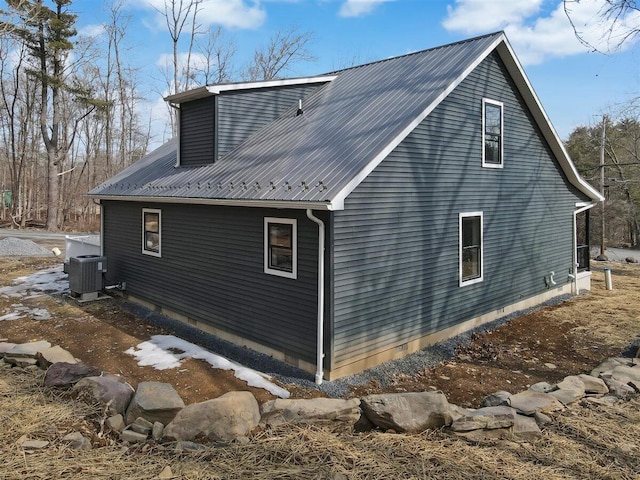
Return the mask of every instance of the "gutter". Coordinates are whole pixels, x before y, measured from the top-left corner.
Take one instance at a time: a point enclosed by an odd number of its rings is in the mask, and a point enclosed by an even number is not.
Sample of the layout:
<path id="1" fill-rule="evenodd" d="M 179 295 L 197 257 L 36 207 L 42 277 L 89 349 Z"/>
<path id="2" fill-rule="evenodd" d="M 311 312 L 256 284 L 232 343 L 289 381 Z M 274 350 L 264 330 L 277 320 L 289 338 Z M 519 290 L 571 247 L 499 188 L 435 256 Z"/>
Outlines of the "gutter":
<path id="1" fill-rule="evenodd" d="M 315 383 L 321 386 L 323 379 L 323 361 L 324 357 L 323 346 L 324 318 L 324 275 L 325 277 L 324 266 L 325 234 L 325 226 L 323 221 L 314 216 L 311 209 L 306 209 L 307 217 L 319 226 L 318 241 L 318 283 L 317 302 L 318 306 L 317 311 L 317 343 Z"/>

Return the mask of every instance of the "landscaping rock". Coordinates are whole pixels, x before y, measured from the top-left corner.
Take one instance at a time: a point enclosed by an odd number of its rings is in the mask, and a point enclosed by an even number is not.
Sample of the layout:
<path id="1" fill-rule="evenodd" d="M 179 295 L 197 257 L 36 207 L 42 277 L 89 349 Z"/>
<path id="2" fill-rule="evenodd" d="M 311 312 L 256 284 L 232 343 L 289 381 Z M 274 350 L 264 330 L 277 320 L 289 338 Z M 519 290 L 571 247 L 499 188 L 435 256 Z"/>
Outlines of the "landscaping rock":
<path id="1" fill-rule="evenodd" d="M 582 374 L 577 376 L 583 384 L 586 394 L 605 394 L 609 392 L 609 390 L 605 382 L 601 378 L 597 378 L 590 375 Z"/>
<path id="2" fill-rule="evenodd" d="M 261 409 L 261 423 L 267 426 L 276 426 L 284 424 L 306 424 L 343 422 L 353 426 L 359 419 L 361 415 L 359 399 L 355 398 L 347 400 L 323 398 L 315 398 L 313 399 L 277 399 L 265 402 Z"/>
<path id="3" fill-rule="evenodd" d="M 107 418 L 105 422 L 110 430 L 116 432 L 122 432 L 126 426 L 124 422 L 123 414 L 118 414 Z"/>
<path id="4" fill-rule="evenodd" d="M 483 429 L 491 429 L 506 428 L 510 427 L 514 424 L 516 413 L 515 409 L 505 406 L 488 407 L 480 408 L 457 420 L 453 421 L 451 427 L 453 431 L 467 431 Z"/>
<path id="5" fill-rule="evenodd" d="M 171 384 L 156 382 L 141 382 L 138 387 L 129 405 L 125 418 L 125 422 L 129 424 L 133 423 L 137 417 L 142 417 L 151 422 L 158 421 L 166 425 L 170 423 L 179 411 L 183 409 L 185 405 L 183 401 Z"/>
<path id="6" fill-rule="evenodd" d="M 31 366 L 36 366 L 38 361 L 34 358 L 28 357 L 19 357 L 9 356 L 8 354 L 4 357 L 4 361 L 9 364 L 17 367 L 24 368 Z"/>
<path id="7" fill-rule="evenodd" d="M 152 430 L 152 438 L 156 441 L 160 441 L 162 437 L 165 426 L 161 423 L 156 421 L 153 425 Z"/>
<path id="8" fill-rule="evenodd" d="M 51 347 L 50 343 L 46 341 L 38 341 L 36 342 L 30 342 L 21 344 L 17 344 L 6 352 L 5 351 L 5 356 L 10 356 L 16 358 L 36 358 L 37 353 L 47 349 Z"/>
<path id="9" fill-rule="evenodd" d="M 53 346 L 37 353 L 36 357 L 38 361 L 38 365 L 43 369 L 46 369 L 54 363 L 63 362 L 71 364 L 75 364 L 78 363 L 74 356 L 69 352 L 59 346 Z"/>
<path id="10" fill-rule="evenodd" d="M 126 410 L 134 393 L 133 389 L 130 385 L 120 382 L 108 377 L 95 377 L 86 377 L 77 382 L 72 389 L 72 395 L 89 403 L 98 403 L 105 406 L 108 406 L 107 411 L 110 415 L 123 414 Z"/>
<path id="11" fill-rule="evenodd" d="M 141 443 L 147 441 L 147 435 L 136 432 L 132 430 L 126 429 L 121 434 L 121 440 L 131 443 Z"/>
<path id="12" fill-rule="evenodd" d="M 361 406 L 366 415 L 373 424 L 381 428 L 394 430 L 398 432 L 419 432 L 429 429 L 433 429 L 451 425 L 453 421 L 448 401 L 441 391 L 435 392 L 418 392 L 387 394 L 378 394 L 366 396 L 361 399 Z"/>
<path id="13" fill-rule="evenodd" d="M 0 342 L 0 358 L 4 357 L 5 353 L 17 345 L 14 343 L 4 342 Z"/>
<path id="14" fill-rule="evenodd" d="M 598 261 L 602 261 L 604 262 L 608 261 L 608 257 L 607 256 L 603 254 L 598 254 L 600 255 L 596 256 L 594 260 Z"/>
<path id="15" fill-rule="evenodd" d="M 541 437 L 542 433 L 536 419 L 531 417 L 520 415 L 516 415 L 514 423 L 510 433 L 517 439 L 521 441 L 525 441 L 529 442 Z"/>
<path id="16" fill-rule="evenodd" d="M 556 387 L 546 382 L 539 382 L 535 384 L 534 384 L 529 387 L 529 390 L 536 392 L 543 393 L 548 393 L 554 390 L 555 388 Z"/>
<path id="17" fill-rule="evenodd" d="M 626 257 L 625 260 L 625 262 L 632 264 L 638 263 L 638 259 L 637 259 L 634 257 Z"/>
<path id="18" fill-rule="evenodd" d="M 609 358 L 603 362 L 591 371 L 590 375 L 597 378 L 605 376 L 610 376 L 614 368 L 620 365 L 625 364 L 614 358 Z"/>
<path id="19" fill-rule="evenodd" d="M 547 413 L 563 409 L 563 405 L 555 397 L 548 393 L 543 393 L 527 390 L 511 396 L 509 399 L 510 406 L 516 409 L 520 414 L 531 416 L 538 412 Z"/>
<path id="20" fill-rule="evenodd" d="M 551 418 L 545 414 L 540 412 L 536 412 L 533 416 L 533 417 L 538 425 L 544 425 L 548 424 L 552 422 Z"/>
<path id="21" fill-rule="evenodd" d="M 507 399 L 511 396 L 511 393 L 504 391 L 499 391 L 492 394 L 486 396 L 482 401 L 481 406 L 484 407 L 490 407 L 508 405 Z"/>
<path id="22" fill-rule="evenodd" d="M 616 397 L 624 399 L 635 393 L 634 389 L 625 382 L 620 381 L 613 378 L 604 378 L 603 380 L 609 389 L 609 393 L 616 396 Z"/>
<path id="23" fill-rule="evenodd" d="M 47 387 L 58 388 L 70 388 L 83 378 L 93 376 L 100 376 L 101 372 L 99 368 L 78 363 L 58 362 L 54 363 L 47 369 L 44 380 L 44 385 Z"/>
<path id="24" fill-rule="evenodd" d="M 48 441 L 40 440 L 26 440 L 21 444 L 21 448 L 25 450 L 34 450 L 46 448 L 49 444 L 49 442 Z"/>
<path id="25" fill-rule="evenodd" d="M 585 384 L 576 376 L 566 376 L 561 382 L 556 385 L 557 389 L 548 393 L 553 396 L 561 402 L 562 404 L 567 405 L 581 399 L 585 396 Z"/>
<path id="26" fill-rule="evenodd" d="M 153 423 L 152 423 L 141 417 L 139 417 L 128 427 L 132 430 L 136 432 L 141 434 L 150 435 L 153 428 Z"/>
<path id="27" fill-rule="evenodd" d="M 249 392 L 229 392 L 215 399 L 186 406 L 176 414 L 174 419 L 164 428 L 163 439 L 192 440 L 199 436 L 205 436 L 212 441 L 229 441 L 249 434 L 258 424 L 260 420 L 260 413 L 258 404 L 254 396 Z"/>
<path id="28" fill-rule="evenodd" d="M 626 383 L 632 380 L 636 381 L 640 381 L 640 367 L 636 366 L 630 367 L 632 366 L 619 365 L 614 368 L 612 372 L 612 378 Z"/>
<path id="29" fill-rule="evenodd" d="M 75 450 L 90 450 L 92 447 L 91 442 L 80 433 L 76 431 L 66 435 L 62 439 L 62 441 L 69 442 L 71 448 Z"/>

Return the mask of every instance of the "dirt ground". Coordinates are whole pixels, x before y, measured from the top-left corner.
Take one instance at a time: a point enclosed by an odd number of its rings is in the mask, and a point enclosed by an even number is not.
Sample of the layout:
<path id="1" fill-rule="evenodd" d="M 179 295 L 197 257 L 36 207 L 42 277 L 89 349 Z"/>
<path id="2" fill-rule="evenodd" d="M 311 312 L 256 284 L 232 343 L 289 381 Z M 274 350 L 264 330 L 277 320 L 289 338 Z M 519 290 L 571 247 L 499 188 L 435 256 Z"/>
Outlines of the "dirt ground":
<path id="1" fill-rule="evenodd" d="M 496 330 L 475 335 L 471 342 L 459 347 L 455 357 L 415 375 L 398 375 L 391 384 L 383 388 L 374 382 L 351 391 L 351 396 L 388 391 L 407 391 L 442 390 L 451 403 L 467 407 L 478 407 L 484 396 L 499 390 L 518 392 L 539 381 L 555 382 L 565 376 L 588 372 L 606 358 L 636 352 L 640 337 L 640 265 L 607 264 L 613 271 L 614 291 L 605 290 L 602 271 L 593 271 L 592 292 L 569 300 L 557 306 L 545 307 L 511 321 Z M 202 361 L 188 359 L 177 369 L 161 370 L 139 366 L 134 357 L 123 352 L 155 335 L 171 333 L 147 324 L 120 309 L 118 301 L 103 301 L 77 306 L 74 301 L 60 297 L 46 296 L 22 301 L 32 307 L 45 307 L 53 316 L 48 320 L 21 319 L 0 321 L 0 336 L 16 343 L 38 340 L 45 340 L 63 347 L 87 364 L 94 365 L 105 371 L 124 375 L 134 387 L 141 381 L 171 382 L 187 404 L 215 398 L 230 390 L 247 390 L 252 392 L 261 403 L 274 397 L 263 389 L 249 387 L 229 371 L 214 369 Z M 0 257 L 0 286 L 9 285 L 14 278 L 59 263 L 56 259 Z M 295 398 L 317 396 L 319 392 L 285 384 Z M 9 311 L 15 300 L 0 297 L 0 317 Z M 596 268 L 601 269 L 605 264 L 598 264 Z"/>

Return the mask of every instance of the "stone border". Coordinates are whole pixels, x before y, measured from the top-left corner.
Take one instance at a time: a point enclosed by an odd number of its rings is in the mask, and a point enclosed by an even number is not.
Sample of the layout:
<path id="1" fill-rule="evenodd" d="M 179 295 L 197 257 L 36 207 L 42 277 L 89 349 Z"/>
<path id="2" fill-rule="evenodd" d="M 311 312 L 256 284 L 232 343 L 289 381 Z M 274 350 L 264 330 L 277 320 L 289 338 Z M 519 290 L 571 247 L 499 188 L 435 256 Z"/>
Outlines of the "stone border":
<path id="1" fill-rule="evenodd" d="M 542 435 L 541 427 L 552 421 L 550 415 L 580 400 L 606 406 L 640 393 L 640 358 L 608 358 L 588 374 L 567 376 L 558 384 L 538 383 L 524 391 L 514 394 L 502 391 L 486 396 L 479 409 L 466 409 L 449 403 L 441 391 L 377 394 L 347 400 L 326 398 L 304 399 L 278 399 L 265 402 L 260 409 L 254 395 L 245 391 L 229 392 L 217 398 L 186 406 L 171 384 L 156 382 L 141 382 L 135 391 L 122 376 L 108 373 L 82 363 L 67 351 L 46 341 L 14 344 L 0 338 L 0 368 L 45 369 L 44 387 L 69 389 L 73 398 L 104 406 L 104 426 L 125 444 L 140 443 L 150 441 L 172 444 L 179 450 L 200 450 L 211 446 L 220 447 L 232 442 L 247 443 L 252 431 L 290 424 L 340 424 L 359 432 L 379 429 L 387 432 L 418 433 L 430 429 L 444 428 L 456 435 L 471 441 L 488 441 L 503 440 L 530 442 Z M 77 431 L 62 438 L 74 449 L 91 449 L 91 442 Z M 24 450 L 47 448 L 48 442 L 27 438 L 21 445 Z M 207 446 L 194 441 L 207 438 Z"/>

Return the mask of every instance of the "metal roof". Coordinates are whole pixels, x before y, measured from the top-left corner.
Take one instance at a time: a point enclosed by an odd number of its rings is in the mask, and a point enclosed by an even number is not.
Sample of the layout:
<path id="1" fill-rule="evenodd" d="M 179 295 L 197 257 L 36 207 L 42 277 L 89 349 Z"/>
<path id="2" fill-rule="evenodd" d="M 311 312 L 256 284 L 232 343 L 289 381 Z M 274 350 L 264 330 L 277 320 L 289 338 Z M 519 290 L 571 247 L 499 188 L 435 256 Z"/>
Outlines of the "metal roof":
<path id="1" fill-rule="evenodd" d="M 579 177 L 540 105 L 502 32 L 335 72 L 335 77 L 303 101 L 303 115 L 296 115 L 297 105 L 261 129 L 213 164 L 197 167 L 176 167 L 177 141 L 171 141 L 91 191 L 90 195 L 102 198 L 120 198 L 132 200 L 155 200 L 203 203 L 341 209 L 348 194 L 488 55 L 496 49 L 506 63 L 518 86 L 529 90 L 524 96 L 536 119 L 547 124 L 543 131 L 572 183 L 593 199 L 600 199 L 598 193 Z"/>

